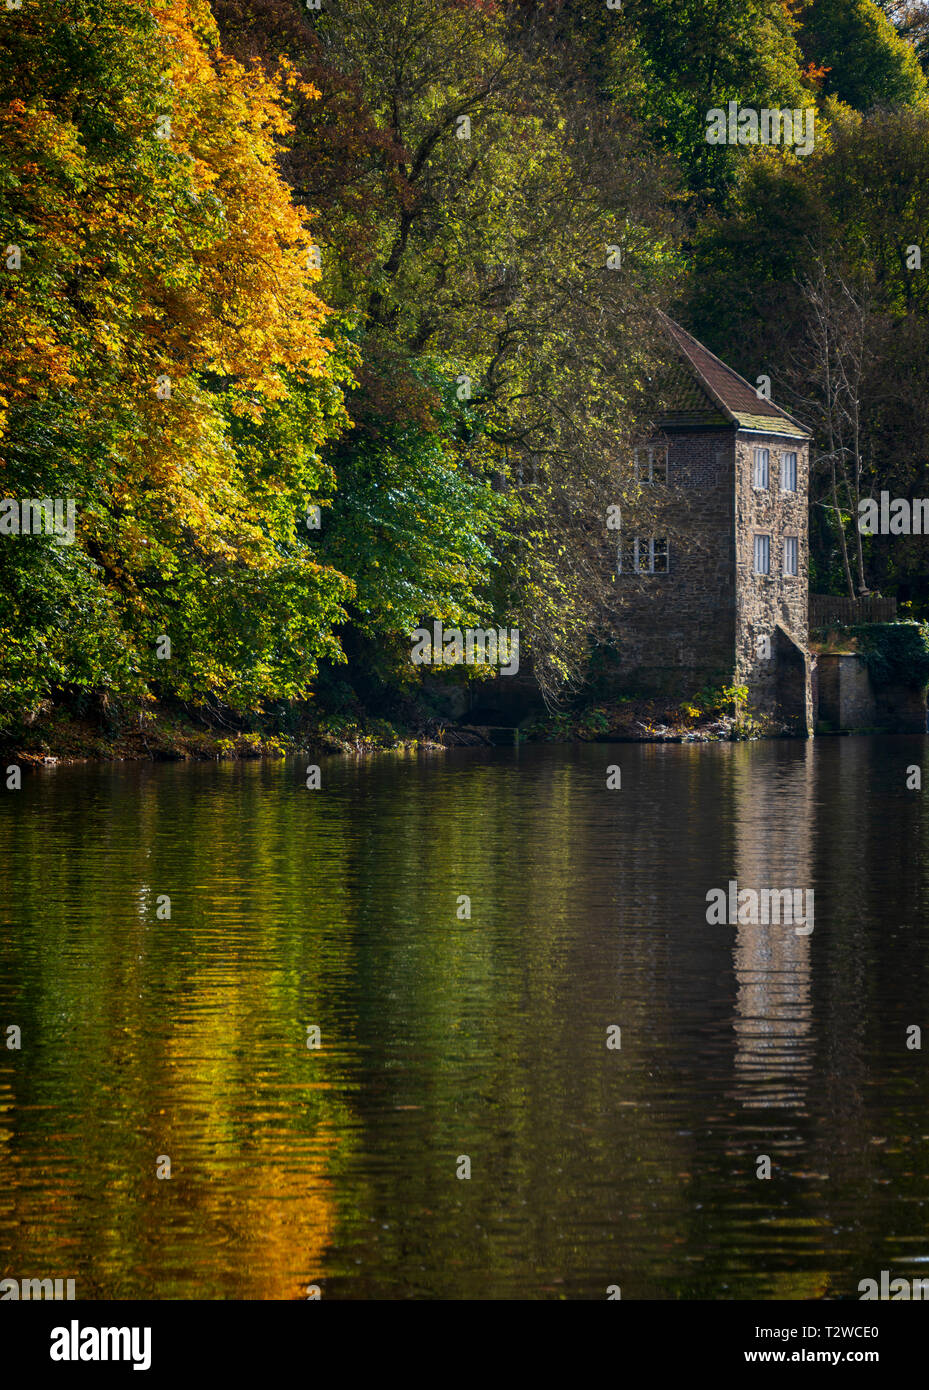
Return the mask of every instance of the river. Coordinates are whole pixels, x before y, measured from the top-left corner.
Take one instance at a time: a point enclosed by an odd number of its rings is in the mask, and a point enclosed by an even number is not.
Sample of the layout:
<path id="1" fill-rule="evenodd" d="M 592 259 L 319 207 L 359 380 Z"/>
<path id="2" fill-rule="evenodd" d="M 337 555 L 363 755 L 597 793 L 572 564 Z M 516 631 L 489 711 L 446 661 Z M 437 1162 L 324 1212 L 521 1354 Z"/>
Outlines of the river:
<path id="1" fill-rule="evenodd" d="M 318 1287 L 324 1298 L 540 1298 L 707 1299 L 856 1297 L 860 1279 L 929 1274 L 929 1047 L 908 1046 L 929 1023 L 929 813 L 908 766 L 929 777 L 926 738 L 894 737 L 740 744 L 530 746 L 324 760 L 319 791 L 306 789 L 306 763 L 110 764 L 40 769 L 0 796 L 0 1272 L 5 1277 L 74 1277 L 79 1298 L 302 1299 Z M 813 931 L 781 924 L 709 925 L 706 894 L 729 885 L 815 892 Z"/>

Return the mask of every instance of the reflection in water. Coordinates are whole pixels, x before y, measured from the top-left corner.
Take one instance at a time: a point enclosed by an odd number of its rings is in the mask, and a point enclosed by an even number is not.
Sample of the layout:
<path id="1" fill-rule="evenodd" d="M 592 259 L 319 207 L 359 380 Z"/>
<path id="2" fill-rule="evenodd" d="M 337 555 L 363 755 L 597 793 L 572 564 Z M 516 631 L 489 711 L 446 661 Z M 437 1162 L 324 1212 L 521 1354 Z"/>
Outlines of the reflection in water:
<path id="1" fill-rule="evenodd" d="M 733 959 L 737 984 L 735 1010 L 737 1096 L 742 1106 L 787 1108 L 799 1115 L 805 1113 L 805 1086 L 813 1065 L 811 986 L 811 934 L 781 922 L 737 925 Z M 805 742 L 790 747 L 791 756 L 778 759 L 765 756 L 763 769 L 747 758 L 733 766 L 733 819 L 736 843 L 736 878 L 740 888 L 802 890 L 806 904 L 810 888 L 814 890 L 813 857 L 816 830 L 814 812 L 814 745 Z"/>
<path id="2" fill-rule="evenodd" d="M 905 1049 L 906 1026 L 927 1024 L 925 821 L 920 794 L 905 791 L 905 766 L 925 760 L 922 738 L 708 746 L 582 746 L 328 761 L 321 792 L 307 792 L 303 768 L 292 763 L 64 768 L 29 775 L 21 792 L 0 797 L 0 1275 L 76 1278 L 78 1297 L 302 1298 L 315 1282 L 327 1297 L 601 1297 L 617 1282 L 624 1298 L 855 1296 L 859 1278 L 925 1258 L 929 1085 L 922 1053 Z M 815 888 L 815 931 L 805 937 L 784 926 L 708 926 L 705 893 L 734 879 L 742 886 Z M 606 790 L 607 764 L 622 765 L 622 791 Z M 772 1180 L 756 1179 L 756 1156 L 773 1156 Z M 22 1028 L 21 1050 L 3 1046 L 9 1024 Z M 471 1157 L 471 1181 L 455 1177 L 460 1154 Z M 621 1028 L 621 1050 L 606 1047 L 609 1027 Z M 471 897 L 470 920 L 456 913 L 461 894 Z"/>

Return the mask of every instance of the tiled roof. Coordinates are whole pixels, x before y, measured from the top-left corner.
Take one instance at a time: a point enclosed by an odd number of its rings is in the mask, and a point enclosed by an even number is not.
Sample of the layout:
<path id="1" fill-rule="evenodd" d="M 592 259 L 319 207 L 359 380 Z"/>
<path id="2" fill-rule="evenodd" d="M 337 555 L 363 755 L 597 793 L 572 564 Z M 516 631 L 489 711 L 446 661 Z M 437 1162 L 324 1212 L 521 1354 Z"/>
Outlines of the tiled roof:
<path id="1" fill-rule="evenodd" d="M 663 421 L 668 424 L 735 425 L 739 428 L 804 438 L 811 432 L 771 401 L 760 399 L 754 388 L 671 319 L 661 313 L 660 318 L 676 350 L 678 360 L 673 364 L 667 386 L 667 410 Z"/>
<path id="2" fill-rule="evenodd" d="M 666 424 L 705 426 L 714 425 L 720 428 L 731 428 L 732 423 L 705 389 L 696 375 L 680 358 L 676 357 L 669 363 L 661 381 L 661 397 L 667 406 L 663 418 Z"/>

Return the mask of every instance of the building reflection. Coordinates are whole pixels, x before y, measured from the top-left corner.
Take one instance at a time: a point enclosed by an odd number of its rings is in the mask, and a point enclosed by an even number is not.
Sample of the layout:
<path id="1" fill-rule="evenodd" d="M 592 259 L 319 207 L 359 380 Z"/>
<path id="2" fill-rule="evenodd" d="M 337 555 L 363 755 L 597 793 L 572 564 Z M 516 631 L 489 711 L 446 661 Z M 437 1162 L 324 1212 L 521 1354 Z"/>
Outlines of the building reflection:
<path id="1" fill-rule="evenodd" d="M 814 1042 L 811 994 L 811 962 L 813 933 L 803 935 L 784 923 L 737 925 L 733 953 L 736 993 L 734 1018 L 736 1097 L 744 1107 L 804 1110 Z M 802 889 L 807 903 L 807 890 L 813 889 L 813 744 L 808 742 L 785 745 L 785 755 L 773 764 L 770 758 L 749 758 L 733 762 L 735 848 L 734 874 L 740 889 Z"/>

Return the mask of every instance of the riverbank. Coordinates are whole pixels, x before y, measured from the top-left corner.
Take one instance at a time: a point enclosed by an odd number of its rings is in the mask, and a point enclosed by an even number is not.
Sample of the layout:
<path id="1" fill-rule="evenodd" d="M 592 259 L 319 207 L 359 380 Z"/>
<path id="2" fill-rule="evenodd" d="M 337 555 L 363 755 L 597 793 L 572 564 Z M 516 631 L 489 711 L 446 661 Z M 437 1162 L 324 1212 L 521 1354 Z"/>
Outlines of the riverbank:
<path id="1" fill-rule="evenodd" d="M 707 742 L 778 736 L 784 731 L 775 725 L 736 715 L 730 702 L 713 698 L 675 704 L 660 700 L 632 698 L 539 715 L 522 721 L 519 727 L 437 720 L 431 717 L 394 722 L 375 718 L 348 719 L 288 711 L 284 717 L 255 719 L 249 728 L 209 712 L 154 707 L 129 714 L 106 709 L 81 717 L 64 708 L 49 709 L 33 722 L 0 730 L 0 753 L 8 761 L 32 764 L 96 761 L 201 761 L 279 758 L 302 753 L 363 755 L 386 750 L 440 750 L 455 747 L 509 745 L 516 743 L 639 742 Z"/>
<path id="2" fill-rule="evenodd" d="M 367 728 L 346 724 L 318 725 L 305 722 L 295 727 L 272 723 L 264 727 L 242 728 L 155 707 L 119 724 L 74 716 L 65 711 L 56 711 L 33 726 L 0 731 L 0 753 L 25 763 L 104 761 L 205 761 L 280 758 L 304 752 L 361 754 L 391 748 L 426 746 L 440 747 L 427 738 L 400 735 L 389 725 L 376 722 Z"/>

